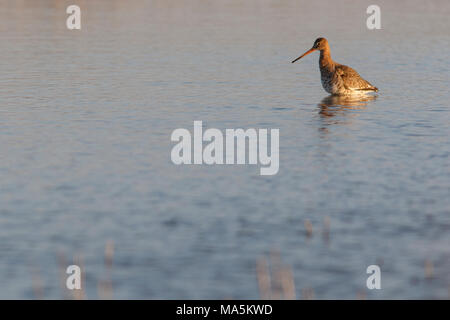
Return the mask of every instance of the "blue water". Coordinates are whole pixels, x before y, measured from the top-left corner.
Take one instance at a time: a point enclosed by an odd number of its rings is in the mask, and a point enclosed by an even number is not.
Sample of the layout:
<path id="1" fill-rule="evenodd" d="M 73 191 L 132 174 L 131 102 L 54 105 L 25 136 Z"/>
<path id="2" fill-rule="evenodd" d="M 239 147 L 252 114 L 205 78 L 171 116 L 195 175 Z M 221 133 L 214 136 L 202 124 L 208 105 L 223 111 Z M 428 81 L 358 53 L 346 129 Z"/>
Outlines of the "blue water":
<path id="1" fill-rule="evenodd" d="M 450 285 L 450 143 L 449 136 L 450 5 L 448 1 L 412 1 L 397 3 L 378 1 L 382 15 L 382 30 L 366 29 L 366 9 L 372 1 L 226 1 L 220 2 L 182 1 L 76 1 L 82 10 L 82 31 L 68 31 L 65 26 L 67 1 L 5 2 L 0 5 L 0 298 L 64 298 L 67 292 L 60 288 L 60 270 L 80 256 L 87 276 L 83 284 L 88 299 L 103 297 L 97 291 L 99 281 L 111 280 L 114 299 L 193 298 L 259 298 L 256 264 L 275 251 L 292 270 L 297 299 L 305 288 L 313 289 L 315 299 L 353 299 L 364 295 L 367 299 L 448 298 Z M 170 159 L 172 130 L 183 127 L 192 131 L 194 120 L 202 120 L 207 128 L 278 128 L 280 132 L 280 170 L 276 176 L 260 176 L 258 166 L 174 166 Z M 311 47 L 319 35 L 328 38 L 333 59 L 356 69 L 362 76 L 381 90 L 375 97 L 359 100 L 332 98 L 321 88 L 317 54 L 312 54 L 293 65 L 290 61 Z M 366 289 L 366 268 L 375 263 L 382 269 L 382 290 Z M 114 254 L 110 276 L 104 264 L 105 244 L 113 242 Z M 305 230 L 305 221 L 310 221 L 314 229 L 310 237 Z M 329 238 L 323 237 L 324 221 L 329 221 Z M 64 255 L 67 264 L 57 262 Z"/>

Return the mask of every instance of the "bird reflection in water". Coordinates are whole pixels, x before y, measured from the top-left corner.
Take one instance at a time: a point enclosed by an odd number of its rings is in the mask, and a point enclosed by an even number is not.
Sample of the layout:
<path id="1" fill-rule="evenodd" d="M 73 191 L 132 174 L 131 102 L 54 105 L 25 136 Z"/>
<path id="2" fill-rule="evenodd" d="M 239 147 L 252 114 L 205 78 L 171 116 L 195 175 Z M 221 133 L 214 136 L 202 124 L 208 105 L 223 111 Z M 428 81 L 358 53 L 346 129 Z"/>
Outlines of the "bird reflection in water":
<path id="1" fill-rule="evenodd" d="M 366 109 L 367 105 L 372 101 L 376 100 L 378 96 L 376 95 L 330 95 L 321 100 L 322 101 L 318 104 L 320 117 L 323 122 L 323 125 L 320 129 L 320 131 L 328 132 L 326 126 L 333 124 L 345 124 L 348 120 L 348 118 L 356 116 L 356 114 L 349 111 L 354 110 L 359 110 Z M 332 118 L 336 116 L 340 116 L 334 119 Z"/>

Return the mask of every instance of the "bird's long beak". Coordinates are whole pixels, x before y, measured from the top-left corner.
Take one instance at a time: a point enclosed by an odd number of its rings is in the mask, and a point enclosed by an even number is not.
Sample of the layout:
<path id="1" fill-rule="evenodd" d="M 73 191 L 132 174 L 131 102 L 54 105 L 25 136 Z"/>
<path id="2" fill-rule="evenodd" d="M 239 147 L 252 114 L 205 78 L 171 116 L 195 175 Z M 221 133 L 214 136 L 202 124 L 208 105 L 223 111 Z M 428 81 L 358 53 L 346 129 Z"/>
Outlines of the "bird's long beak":
<path id="1" fill-rule="evenodd" d="M 293 63 L 305 56 L 316 50 L 315 48 L 312 48 L 306 52 L 302 55 L 291 62 Z"/>

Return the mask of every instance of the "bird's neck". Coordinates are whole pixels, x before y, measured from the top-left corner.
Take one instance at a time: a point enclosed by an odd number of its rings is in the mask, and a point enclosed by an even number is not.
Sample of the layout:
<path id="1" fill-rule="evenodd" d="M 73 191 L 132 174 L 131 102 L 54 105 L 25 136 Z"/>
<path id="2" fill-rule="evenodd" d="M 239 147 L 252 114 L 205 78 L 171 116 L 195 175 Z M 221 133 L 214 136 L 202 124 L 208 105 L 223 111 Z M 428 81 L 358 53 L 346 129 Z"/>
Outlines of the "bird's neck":
<path id="1" fill-rule="evenodd" d="M 331 57 L 329 48 L 327 48 L 325 49 L 320 51 L 320 58 L 319 63 L 321 68 L 325 68 L 332 69 L 334 66 L 334 62 Z"/>

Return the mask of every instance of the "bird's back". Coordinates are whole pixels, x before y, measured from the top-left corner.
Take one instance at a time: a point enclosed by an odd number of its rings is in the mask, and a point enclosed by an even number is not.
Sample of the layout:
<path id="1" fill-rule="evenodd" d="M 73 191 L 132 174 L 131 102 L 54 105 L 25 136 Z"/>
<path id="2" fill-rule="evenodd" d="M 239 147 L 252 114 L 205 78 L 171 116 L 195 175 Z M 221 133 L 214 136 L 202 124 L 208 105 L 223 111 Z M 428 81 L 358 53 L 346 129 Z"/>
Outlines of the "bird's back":
<path id="1" fill-rule="evenodd" d="M 335 67 L 335 71 L 337 75 L 341 78 L 344 88 L 348 90 L 357 91 L 373 91 L 377 92 L 378 89 L 360 76 L 359 73 L 352 68 L 345 65 L 339 64 L 336 63 Z"/>

